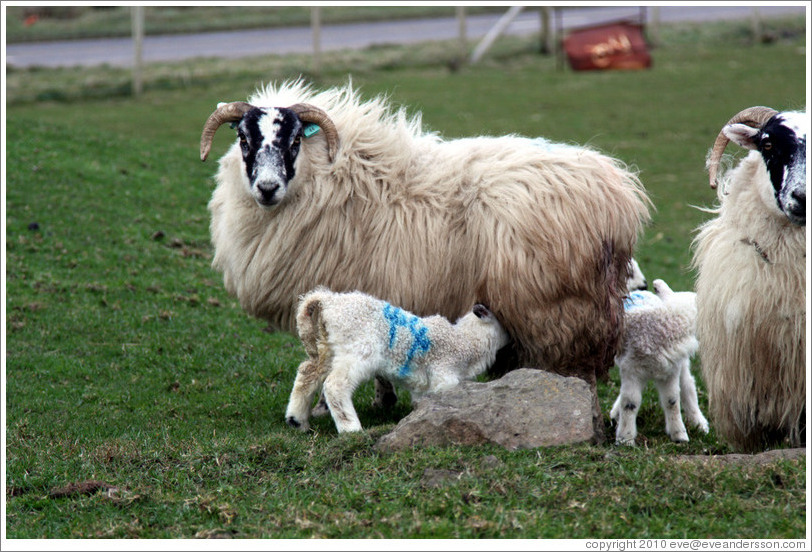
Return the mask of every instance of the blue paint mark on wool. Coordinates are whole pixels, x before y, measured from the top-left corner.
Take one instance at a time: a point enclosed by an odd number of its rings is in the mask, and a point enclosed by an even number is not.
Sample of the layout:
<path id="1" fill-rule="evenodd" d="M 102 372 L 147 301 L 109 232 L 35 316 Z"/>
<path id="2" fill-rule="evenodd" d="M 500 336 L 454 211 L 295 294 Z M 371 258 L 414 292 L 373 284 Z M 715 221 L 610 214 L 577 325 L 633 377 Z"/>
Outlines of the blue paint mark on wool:
<path id="1" fill-rule="evenodd" d="M 418 317 L 388 303 L 384 303 L 383 312 L 384 317 L 389 323 L 389 349 L 394 348 L 397 340 L 397 332 L 398 328 L 404 328 L 408 331 L 412 338 L 412 342 L 407 352 L 406 359 L 399 369 L 399 374 L 402 378 L 406 376 L 412 371 L 411 363 L 416 355 L 427 353 L 431 347 L 431 341 L 428 335 L 428 329 Z"/>
<path id="2" fill-rule="evenodd" d="M 624 300 L 624 310 L 628 312 L 637 308 L 649 306 L 647 307 L 655 306 L 661 302 L 660 298 L 655 294 L 649 291 L 632 291 Z"/>

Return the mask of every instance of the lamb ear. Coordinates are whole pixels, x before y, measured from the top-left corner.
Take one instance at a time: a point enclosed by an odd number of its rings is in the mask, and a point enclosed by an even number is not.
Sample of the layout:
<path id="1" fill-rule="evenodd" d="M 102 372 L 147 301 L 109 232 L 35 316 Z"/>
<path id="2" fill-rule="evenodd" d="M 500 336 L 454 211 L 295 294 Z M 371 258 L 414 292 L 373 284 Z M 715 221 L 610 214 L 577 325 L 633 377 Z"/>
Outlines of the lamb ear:
<path id="1" fill-rule="evenodd" d="M 479 318 L 485 318 L 491 313 L 484 305 L 480 304 L 476 304 L 472 310 L 475 315 Z"/>
<path id="2" fill-rule="evenodd" d="M 726 137 L 740 146 L 744 148 L 752 150 L 757 148 L 757 145 L 754 139 L 759 132 L 759 128 L 753 128 L 745 124 L 738 123 L 734 124 L 726 125 L 722 130 Z"/>

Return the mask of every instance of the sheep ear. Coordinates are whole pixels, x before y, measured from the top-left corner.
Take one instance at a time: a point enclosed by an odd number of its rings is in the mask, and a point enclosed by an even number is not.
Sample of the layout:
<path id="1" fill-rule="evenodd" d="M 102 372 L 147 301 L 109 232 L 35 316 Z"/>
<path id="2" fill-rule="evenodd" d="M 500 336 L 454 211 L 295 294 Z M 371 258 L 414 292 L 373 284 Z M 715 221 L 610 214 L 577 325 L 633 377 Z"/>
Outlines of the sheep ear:
<path id="1" fill-rule="evenodd" d="M 745 124 L 734 124 L 726 125 L 722 130 L 725 136 L 742 147 L 748 149 L 756 149 L 757 145 L 755 139 L 760 130 L 757 128 L 753 128 Z"/>

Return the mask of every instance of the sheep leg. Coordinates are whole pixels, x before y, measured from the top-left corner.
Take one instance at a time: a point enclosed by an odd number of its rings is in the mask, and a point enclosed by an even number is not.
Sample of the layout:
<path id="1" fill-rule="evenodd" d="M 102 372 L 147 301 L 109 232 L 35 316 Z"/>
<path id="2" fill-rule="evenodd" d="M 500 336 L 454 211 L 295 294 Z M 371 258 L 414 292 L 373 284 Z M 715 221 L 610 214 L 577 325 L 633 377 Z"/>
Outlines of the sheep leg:
<path id="1" fill-rule="evenodd" d="M 682 363 L 680 374 L 680 389 L 682 405 L 687 422 L 694 426 L 698 427 L 702 432 L 709 433 L 709 424 L 699 407 L 695 380 L 690 369 L 690 359 L 685 358 Z"/>
<path id="2" fill-rule="evenodd" d="M 333 362 L 333 368 L 325 380 L 323 388 L 325 398 L 339 433 L 357 431 L 361 431 L 362 427 L 352 401 L 352 396 L 356 388 L 361 382 L 363 370 L 357 370 L 357 360 L 346 357 L 336 357 Z"/>
<path id="3" fill-rule="evenodd" d="M 375 394 L 373 402 L 373 407 L 378 408 L 388 409 L 394 406 L 397 401 L 397 396 L 392 383 L 388 380 L 380 376 L 376 376 L 375 381 Z"/>
<path id="4" fill-rule="evenodd" d="M 315 394 L 322 386 L 326 371 L 319 368 L 319 364 L 311 359 L 307 359 L 299 365 L 287 408 L 285 416 L 287 424 L 306 432 L 309 427 L 309 419 L 311 412 L 311 407 Z"/>
<path id="5" fill-rule="evenodd" d="M 621 368 L 621 386 L 620 393 L 612 410 L 616 419 L 618 419 L 618 424 L 616 432 L 616 443 L 625 445 L 634 446 L 637 434 L 636 421 L 637 413 L 640 407 L 644 382 L 635 377 L 624 377 L 624 373 Z"/>
<path id="6" fill-rule="evenodd" d="M 664 380 L 658 380 L 655 382 L 658 390 L 660 402 L 665 415 L 666 432 L 673 442 L 685 442 L 689 441 L 686 429 L 682 419 L 680 407 L 680 372 L 678 369 L 674 375 Z"/>

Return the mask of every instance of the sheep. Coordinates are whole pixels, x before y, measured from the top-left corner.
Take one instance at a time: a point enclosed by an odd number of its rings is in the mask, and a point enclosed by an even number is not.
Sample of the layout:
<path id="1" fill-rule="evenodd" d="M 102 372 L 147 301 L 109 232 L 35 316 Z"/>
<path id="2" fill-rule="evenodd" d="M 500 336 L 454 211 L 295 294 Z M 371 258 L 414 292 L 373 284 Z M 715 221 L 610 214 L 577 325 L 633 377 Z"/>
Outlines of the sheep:
<path id="1" fill-rule="evenodd" d="M 302 296 L 297 311 L 297 330 L 308 356 L 299 366 L 285 416 L 288 424 L 305 431 L 309 428 L 308 421 L 314 396 L 323 385 L 324 396 L 339 433 L 363 430 L 352 402 L 352 394 L 360 384 L 374 376 L 381 376 L 410 390 L 413 403 L 417 402 L 425 395 L 455 386 L 461 381 L 472 379 L 484 371 L 495 360 L 496 352 L 510 341 L 507 334 L 494 316 L 484 305 L 478 304 L 453 325 L 441 315 L 420 318 L 389 303 L 360 292 L 336 293 L 324 288 L 318 288 Z"/>
<path id="2" fill-rule="evenodd" d="M 748 453 L 787 442 L 794 446 L 805 446 L 806 254 L 805 239 L 806 137 L 809 123 L 805 113 L 781 112 L 761 106 L 746 109 L 731 118 L 719 133 L 707 161 L 711 187 L 716 189 L 719 161 L 730 140 L 752 151 L 718 179 L 719 207 L 710 211 L 717 216 L 700 225 L 693 242 L 698 314 L 697 323 L 703 377 L 707 385 L 710 418 L 720 438 L 734 448 Z"/>
<path id="3" fill-rule="evenodd" d="M 687 421 L 705 433 L 709 433 L 709 424 L 699 408 L 695 381 L 690 369 L 690 360 L 700 346 L 695 336 L 696 314 L 696 294 L 692 292 L 674 292 L 661 278 L 653 281 L 654 293 L 647 291 L 633 291 L 625 302 L 626 325 L 620 354 L 615 359 L 620 371 L 621 381 L 620 392 L 610 412 L 611 419 L 617 421 L 616 440 L 618 444 L 634 445 L 637 434 L 636 418 L 642 399 L 642 392 L 647 382 L 653 380 L 657 388 L 662 408 L 665 414 L 666 432 L 673 442 L 688 442 L 689 438 L 680 411 L 682 403 Z"/>
<path id="4" fill-rule="evenodd" d="M 221 159 L 210 203 L 213 268 L 223 273 L 224 285 L 248 314 L 264 319 L 275 329 L 293 332 L 297 296 L 319 285 L 338 291 L 360 290 L 423 316 L 437 313 L 455 320 L 474 303 L 488 304 L 513 340 L 496 361 L 501 371 L 527 365 L 584 378 L 594 390 L 593 420 L 602 431 L 595 379 L 607 375 L 622 331 L 622 307 L 629 258 L 643 226 L 648 222 L 650 202 L 636 174 L 619 161 L 585 147 L 546 147 L 533 139 L 514 135 L 446 140 L 422 129 L 420 113 L 408 117 L 404 108 L 395 110 L 383 96 L 363 102 L 351 83 L 319 92 L 298 80 L 266 85 L 245 102 L 220 103 L 205 124 L 201 137 L 201 160 L 207 157 L 217 128 L 228 121 L 236 127 L 238 139 Z"/>

